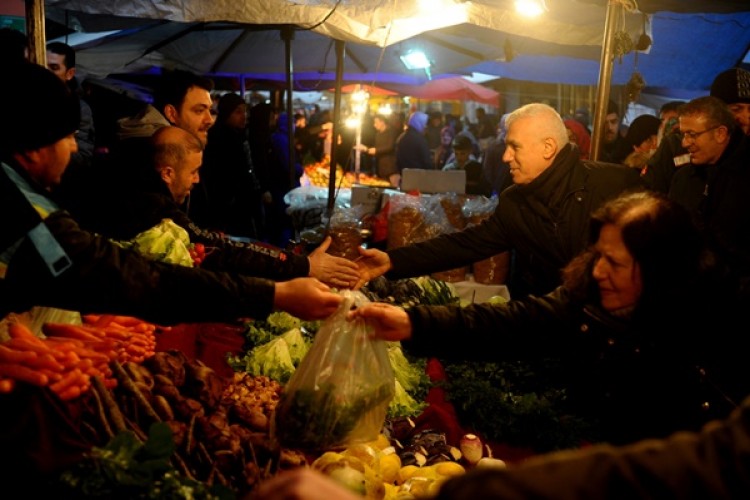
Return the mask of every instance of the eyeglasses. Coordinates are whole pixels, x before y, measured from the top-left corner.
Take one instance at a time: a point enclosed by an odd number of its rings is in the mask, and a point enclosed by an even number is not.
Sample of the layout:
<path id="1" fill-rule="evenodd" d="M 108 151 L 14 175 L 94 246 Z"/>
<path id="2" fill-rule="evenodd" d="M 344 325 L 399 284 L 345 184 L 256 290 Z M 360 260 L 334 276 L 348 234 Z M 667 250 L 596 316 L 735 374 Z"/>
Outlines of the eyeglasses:
<path id="1" fill-rule="evenodd" d="M 682 141 L 686 141 L 693 142 L 700 136 L 706 133 L 716 129 L 722 125 L 718 125 L 706 129 L 702 131 L 698 132 L 693 132 L 689 131 L 685 132 L 680 132 L 681 137 Z"/>

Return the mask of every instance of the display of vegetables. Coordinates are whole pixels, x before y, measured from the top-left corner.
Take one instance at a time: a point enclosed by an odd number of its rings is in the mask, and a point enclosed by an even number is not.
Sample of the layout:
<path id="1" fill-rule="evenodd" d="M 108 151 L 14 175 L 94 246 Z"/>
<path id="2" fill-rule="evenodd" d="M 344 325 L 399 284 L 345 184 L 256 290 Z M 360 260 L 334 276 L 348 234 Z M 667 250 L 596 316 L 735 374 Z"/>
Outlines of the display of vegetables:
<path id="1" fill-rule="evenodd" d="M 21 322 L 9 324 L 10 339 L 0 344 L 0 392 L 10 392 L 18 381 L 48 387 L 62 400 L 70 400 L 80 396 L 91 388 L 92 377 L 99 377 L 105 386 L 112 387 L 116 384 L 109 363 L 113 361 L 127 362 L 131 361 L 140 362 L 154 354 L 156 325 L 132 317 L 108 315 L 83 315 L 83 325 L 63 323 L 44 323 L 41 328 L 46 338 L 38 337 Z"/>

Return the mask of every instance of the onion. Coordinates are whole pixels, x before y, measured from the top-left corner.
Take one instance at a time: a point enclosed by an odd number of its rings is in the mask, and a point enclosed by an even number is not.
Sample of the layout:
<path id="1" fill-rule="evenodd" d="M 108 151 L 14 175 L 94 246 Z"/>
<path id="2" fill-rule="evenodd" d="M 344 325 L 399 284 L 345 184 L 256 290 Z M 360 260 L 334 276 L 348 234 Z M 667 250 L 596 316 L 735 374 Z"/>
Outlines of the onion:
<path id="1" fill-rule="evenodd" d="M 460 441 L 460 449 L 463 455 L 463 456 L 470 465 L 474 465 L 483 457 L 483 445 L 479 437 L 474 434 L 465 434 Z"/>

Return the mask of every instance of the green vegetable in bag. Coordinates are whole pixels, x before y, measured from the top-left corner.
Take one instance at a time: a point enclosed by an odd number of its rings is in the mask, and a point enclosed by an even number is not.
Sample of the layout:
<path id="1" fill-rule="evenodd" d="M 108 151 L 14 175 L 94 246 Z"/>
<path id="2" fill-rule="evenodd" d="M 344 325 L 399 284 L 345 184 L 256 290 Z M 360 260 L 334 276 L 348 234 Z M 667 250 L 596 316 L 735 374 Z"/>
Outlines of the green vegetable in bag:
<path id="1" fill-rule="evenodd" d="M 326 450 L 374 440 L 383 426 L 388 406 L 395 393 L 395 377 L 389 360 L 387 342 L 369 337 L 367 324 L 361 319 L 347 320 L 346 315 L 353 305 L 362 305 L 368 300 L 361 292 L 343 291 L 344 300 L 338 310 L 322 324 L 308 352 L 287 384 L 276 408 L 273 420 L 272 435 L 282 446 L 312 450 Z"/>

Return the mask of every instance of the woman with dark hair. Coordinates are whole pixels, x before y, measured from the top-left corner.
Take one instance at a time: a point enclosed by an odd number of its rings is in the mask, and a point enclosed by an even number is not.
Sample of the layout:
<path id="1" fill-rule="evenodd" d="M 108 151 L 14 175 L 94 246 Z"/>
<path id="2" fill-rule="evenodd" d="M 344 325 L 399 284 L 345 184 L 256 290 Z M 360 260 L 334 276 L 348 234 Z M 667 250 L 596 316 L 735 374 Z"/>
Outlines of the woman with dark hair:
<path id="1" fill-rule="evenodd" d="M 455 360 L 560 360 L 559 380 L 568 393 L 568 411 L 599 428 L 592 440 L 617 443 L 665 436 L 677 430 L 696 430 L 709 419 L 727 416 L 734 405 L 729 384 L 743 378 L 720 377 L 731 374 L 731 333 L 722 322 L 730 317 L 718 311 L 729 304 L 715 288 L 708 288 L 713 279 L 708 256 L 686 210 L 657 193 L 635 192 L 610 200 L 592 215 L 590 247 L 571 261 L 563 272 L 563 285 L 545 296 L 531 296 L 501 305 L 475 304 L 468 306 L 416 306 L 407 310 L 381 303 L 368 304 L 351 313 L 352 317 L 364 317 L 372 322 L 377 338 L 401 342 L 404 350 L 415 356 Z M 747 392 L 740 388 L 736 401 Z M 722 364 L 712 362 L 716 353 Z"/>

